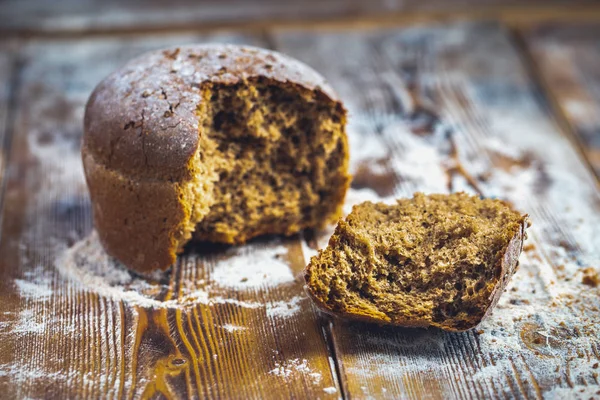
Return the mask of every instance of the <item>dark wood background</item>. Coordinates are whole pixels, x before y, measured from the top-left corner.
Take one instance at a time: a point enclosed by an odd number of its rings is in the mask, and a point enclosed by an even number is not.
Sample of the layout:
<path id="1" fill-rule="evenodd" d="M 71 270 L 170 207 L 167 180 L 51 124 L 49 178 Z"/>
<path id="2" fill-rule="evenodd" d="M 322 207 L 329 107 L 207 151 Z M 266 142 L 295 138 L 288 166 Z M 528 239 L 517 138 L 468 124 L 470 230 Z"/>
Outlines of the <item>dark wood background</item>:
<path id="1" fill-rule="evenodd" d="M 0 398 L 441 398 L 600 398 L 600 291 L 597 281 L 600 269 L 600 8 L 595 1 L 345 1 L 337 0 L 289 2 L 271 0 L 195 2 L 184 0 L 161 2 L 3 0 L 0 9 Z M 395 329 L 338 321 L 318 313 L 304 294 L 300 274 L 311 254 L 326 243 L 327 233 L 306 233 L 290 238 L 263 238 L 241 248 L 203 247 L 189 250 L 166 275 L 144 280 L 144 296 L 85 279 L 64 267 L 67 249 L 88 237 L 93 243 L 91 211 L 79 156 L 83 108 L 88 95 L 102 78 L 130 58 L 148 50 L 179 44 L 208 41 L 243 43 L 279 50 L 308 63 L 328 78 L 350 110 L 351 166 L 354 178 L 347 205 L 367 199 L 388 201 L 417 191 L 444 192 L 461 190 L 508 199 L 532 218 L 534 224 L 517 274 L 491 318 L 475 330 L 455 335 L 434 330 Z M 232 285 L 223 285 L 222 269 L 240 265 L 281 264 L 280 284 Z"/>

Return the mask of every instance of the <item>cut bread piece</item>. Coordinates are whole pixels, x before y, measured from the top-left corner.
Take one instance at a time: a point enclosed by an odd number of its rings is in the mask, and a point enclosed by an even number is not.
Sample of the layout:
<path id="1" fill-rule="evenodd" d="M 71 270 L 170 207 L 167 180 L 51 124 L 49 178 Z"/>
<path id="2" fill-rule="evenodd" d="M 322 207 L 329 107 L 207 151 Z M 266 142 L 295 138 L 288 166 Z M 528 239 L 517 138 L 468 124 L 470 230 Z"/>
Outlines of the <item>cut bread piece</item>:
<path id="1" fill-rule="evenodd" d="M 312 258 L 305 272 L 307 291 L 319 307 L 325 311 L 341 317 L 402 326 L 423 327 L 432 326 L 451 331 L 462 331 L 475 327 L 491 311 L 517 267 L 528 222 L 527 215 L 521 215 L 501 200 L 483 199 L 463 193 L 449 195 L 416 193 L 414 198 L 398 200 L 396 205 L 366 202 L 356 206 L 345 220 L 340 220 L 328 246 Z"/>

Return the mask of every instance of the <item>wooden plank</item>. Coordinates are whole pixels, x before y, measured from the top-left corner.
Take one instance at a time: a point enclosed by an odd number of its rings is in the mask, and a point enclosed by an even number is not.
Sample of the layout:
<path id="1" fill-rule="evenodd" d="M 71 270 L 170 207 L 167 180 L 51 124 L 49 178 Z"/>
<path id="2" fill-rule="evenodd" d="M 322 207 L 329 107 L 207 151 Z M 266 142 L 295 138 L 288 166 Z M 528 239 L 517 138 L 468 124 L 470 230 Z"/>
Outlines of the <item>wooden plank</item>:
<path id="1" fill-rule="evenodd" d="M 173 30 L 241 26 L 260 26 L 285 23 L 347 20 L 356 22 L 369 19 L 394 21 L 438 18 L 446 18 L 453 15 L 462 17 L 493 18 L 500 16 L 519 21 L 526 19 L 551 18 L 575 12 L 579 18 L 591 12 L 597 16 L 600 10 L 592 0 L 527 0 L 436 0 L 432 1 L 408 0 L 379 0 L 366 2 L 359 0 L 314 0 L 292 1 L 262 0 L 249 2 L 242 0 L 205 0 L 201 1 L 185 0 L 176 0 L 168 2 L 138 2 L 111 0 L 61 0 L 50 2 L 35 0 L 4 0 L 0 17 L 0 35 L 25 34 L 72 34 L 114 32 L 165 31 Z"/>
<path id="2" fill-rule="evenodd" d="M 523 32 L 525 41 L 532 53 L 535 70 L 540 72 L 543 84 L 562 117 L 566 120 L 579 139 L 583 150 L 594 170 L 597 177 L 600 178 L 600 75 L 598 68 L 600 61 L 600 24 L 555 24 L 528 29 Z"/>
<path id="3" fill-rule="evenodd" d="M 18 61 L 15 52 L 16 42 L 9 41 L 5 42 L 0 42 L 0 188 L 4 186 L 6 166 L 10 144 L 11 134 L 12 128 L 9 124 L 9 111 L 11 107 L 11 102 L 15 88 L 17 83 L 14 79 Z M 0 209 L 2 200 L 0 196 Z"/>
<path id="4" fill-rule="evenodd" d="M 349 107 L 352 170 L 357 175 L 347 203 L 368 199 L 386 201 L 411 195 L 415 191 L 435 192 L 464 191 L 508 199 L 520 210 L 530 213 L 533 223 L 519 269 L 493 315 L 476 330 L 464 333 L 445 333 L 435 330 L 393 329 L 332 319 L 330 323 L 343 389 L 348 398 L 590 398 L 599 396 L 600 324 L 600 289 L 592 281 L 600 272 L 600 195 L 594 179 L 569 140 L 562 134 L 528 76 L 507 33 L 495 24 L 467 24 L 448 26 L 420 27 L 390 31 L 325 33 L 281 32 L 274 35 L 275 47 L 312 65 L 329 79 Z M 327 234 L 309 238 L 305 251 L 307 256 L 326 243 Z"/>
<path id="5" fill-rule="evenodd" d="M 259 45 L 264 43 L 257 37 L 224 34 L 213 36 L 172 36 L 45 42 L 33 42 L 24 48 L 15 122 L 15 132 L 5 196 L 0 253 L 0 393 L 7 398 L 333 398 L 339 394 L 322 327 L 296 276 L 305 266 L 299 239 L 270 238 L 237 248 L 210 246 L 193 250 L 179 260 L 170 273 L 138 276 L 121 269 L 105 255 L 92 231 L 91 211 L 79 154 L 84 104 L 94 85 L 118 65 L 145 50 L 189 42 L 210 41 L 242 42 Z"/>

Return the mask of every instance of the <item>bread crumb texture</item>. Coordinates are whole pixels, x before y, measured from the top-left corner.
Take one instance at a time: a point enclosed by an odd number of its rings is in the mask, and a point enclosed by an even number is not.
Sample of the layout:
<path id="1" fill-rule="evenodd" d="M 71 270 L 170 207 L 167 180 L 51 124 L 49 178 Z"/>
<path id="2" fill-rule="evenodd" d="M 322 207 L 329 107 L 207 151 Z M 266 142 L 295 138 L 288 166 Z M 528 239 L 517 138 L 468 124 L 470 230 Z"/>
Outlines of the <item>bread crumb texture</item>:
<path id="1" fill-rule="evenodd" d="M 250 47 L 227 45 L 198 45 L 149 53 L 131 62 L 98 85 L 86 107 L 84 144 L 82 150 L 87 181 L 93 205 L 96 229 L 107 252 L 131 268 L 143 271 L 157 268 L 166 269 L 175 261 L 177 252 L 191 239 L 236 244 L 264 234 L 292 234 L 304 228 L 319 228 L 339 217 L 349 183 L 345 109 L 320 75 L 301 63 L 278 53 Z"/>
<path id="2" fill-rule="evenodd" d="M 514 211 L 506 202 L 458 193 L 449 195 L 416 193 L 413 199 L 400 199 L 393 205 L 365 202 L 355 206 L 345 220 L 340 220 L 327 247 L 312 258 L 305 272 L 308 293 L 324 311 L 343 317 L 404 326 L 438 327 L 446 330 L 459 331 L 469 329 L 477 325 L 494 305 L 517 267 L 524 240 L 527 216 Z"/>
<path id="3" fill-rule="evenodd" d="M 201 128 L 202 161 L 194 163 L 210 170 L 218 178 L 212 192 L 200 182 L 200 198 L 196 197 L 193 202 L 199 210 L 192 220 L 195 225 L 195 238 L 202 240 L 229 243 L 242 243 L 253 237 L 268 233 L 289 235 L 307 227 L 319 228 L 339 217 L 349 179 L 347 171 L 347 145 L 344 132 L 345 116 L 341 109 L 312 91 L 307 91 L 292 84 L 273 83 L 262 77 L 233 85 L 225 84 L 212 84 L 205 86 L 211 98 Z M 200 171 L 195 177 L 205 176 L 205 171 Z M 210 198 L 202 194 L 214 192 Z"/>

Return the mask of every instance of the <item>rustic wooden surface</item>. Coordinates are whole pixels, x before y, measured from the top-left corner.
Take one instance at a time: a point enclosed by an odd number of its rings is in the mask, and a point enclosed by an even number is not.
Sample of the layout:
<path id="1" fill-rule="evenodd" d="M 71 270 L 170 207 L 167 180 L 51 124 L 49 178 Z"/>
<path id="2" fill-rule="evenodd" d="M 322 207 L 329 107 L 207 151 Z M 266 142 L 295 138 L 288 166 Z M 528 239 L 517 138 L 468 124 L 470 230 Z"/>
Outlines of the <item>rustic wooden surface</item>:
<path id="1" fill-rule="evenodd" d="M 562 132 L 506 30 L 495 24 L 458 24 L 377 31 L 313 32 L 268 31 L 260 35 L 221 34 L 212 36 L 176 35 L 117 37 L 69 40 L 33 40 L 0 52 L 0 132 L 3 141 L 0 246 L 0 393 L 7 398 L 466 398 L 592 398 L 600 396 L 599 288 L 586 279 L 600 272 L 600 195 L 596 181 L 573 142 Z M 239 249 L 204 245 L 189 250 L 167 275 L 132 278 L 140 293 L 81 278 L 77 269 L 65 268 L 69 246 L 80 246 L 86 238 L 94 243 L 89 203 L 79 158 L 83 105 L 95 83 L 124 61 L 146 50 L 173 44 L 217 40 L 273 47 L 309 63 L 328 78 L 350 108 L 351 167 L 355 177 L 347 206 L 366 199 L 386 201 L 418 191 L 443 192 L 461 190 L 509 199 L 535 221 L 518 272 L 492 317 L 477 330 L 453 335 L 434 330 L 396 329 L 340 322 L 317 313 L 305 296 L 298 275 L 312 253 L 326 242 L 327 232 L 309 233 L 288 239 L 266 238 Z"/>
<path id="2" fill-rule="evenodd" d="M 595 0 L 372 0 L 314 0 L 292 1 L 268 0 L 173 0 L 169 1 L 71 0 L 42 1 L 38 0 L 1 0 L 0 35 L 71 35 L 97 33 L 121 33 L 147 31 L 191 30 L 228 27 L 259 27 L 295 23 L 300 24 L 341 21 L 357 23 L 380 23 L 383 19 L 389 22 L 440 19 L 444 20 L 452 16 L 487 19 L 500 17 L 505 20 L 514 22 L 555 19 L 566 14 L 579 18 L 600 17 L 600 10 Z"/>
<path id="3" fill-rule="evenodd" d="M 572 24 L 548 25 L 527 30 L 524 36 L 539 67 L 540 75 L 551 99 L 555 104 L 559 112 L 568 122 L 581 141 L 581 145 L 593 167 L 597 176 L 600 177 L 600 115 L 598 111 L 600 107 L 600 71 L 598 67 L 600 63 L 600 24 Z"/>
<path id="4" fill-rule="evenodd" d="M 460 334 L 394 329 L 377 329 L 368 326 L 332 321 L 332 332 L 344 392 L 351 397 L 401 398 L 429 396 L 443 398 L 525 397 L 598 396 L 599 386 L 597 366 L 600 341 L 597 328 L 600 321 L 598 288 L 582 284 L 582 268 L 600 269 L 600 199 L 595 180 L 556 124 L 536 91 L 505 31 L 496 25 L 469 25 L 437 28 L 431 27 L 371 33 L 307 34 L 297 31 L 275 36 L 277 48 L 311 64 L 324 74 L 347 102 L 352 118 L 352 148 L 364 164 L 358 176 L 365 175 L 376 193 L 361 189 L 365 198 L 407 197 L 417 190 L 432 192 L 459 190 L 508 199 L 534 220 L 527 248 L 514 281 L 493 316 L 477 330 Z M 390 187 L 373 187 L 374 176 L 385 176 Z M 374 157 L 360 149 L 368 145 L 386 150 Z"/>

